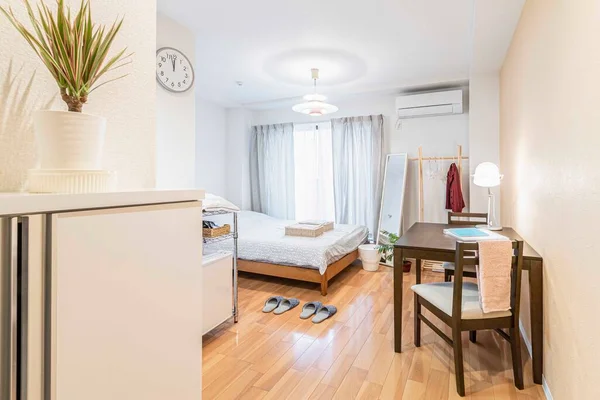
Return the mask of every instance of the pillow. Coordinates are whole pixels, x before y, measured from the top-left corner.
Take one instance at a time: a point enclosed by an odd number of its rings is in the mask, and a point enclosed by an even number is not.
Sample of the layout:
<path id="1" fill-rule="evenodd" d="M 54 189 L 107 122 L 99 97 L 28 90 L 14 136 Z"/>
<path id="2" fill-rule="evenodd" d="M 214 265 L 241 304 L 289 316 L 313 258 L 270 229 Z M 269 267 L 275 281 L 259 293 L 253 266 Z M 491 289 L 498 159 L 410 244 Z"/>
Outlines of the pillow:
<path id="1" fill-rule="evenodd" d="M 241 209 L 235 205 L 227 200 L 219 196 L 213 195 L 215 194 L 206 193 L 203 202 L 203 210 L 218 210 L 220 209 L 232 211 L 238 211 Z"/>

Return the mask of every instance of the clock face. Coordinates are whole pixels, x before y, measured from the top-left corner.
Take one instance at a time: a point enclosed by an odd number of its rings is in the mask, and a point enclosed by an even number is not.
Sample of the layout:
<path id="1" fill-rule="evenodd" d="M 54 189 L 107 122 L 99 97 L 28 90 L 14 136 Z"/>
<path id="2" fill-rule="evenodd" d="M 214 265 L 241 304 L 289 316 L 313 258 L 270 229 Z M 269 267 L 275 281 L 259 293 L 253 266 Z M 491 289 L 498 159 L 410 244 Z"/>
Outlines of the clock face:
<path id="1" fill-rule="evenodd" d="M 157 79 L 163 87 L 170 91 L 177 92 L 183 92 L 192 87 L 194 80 L 194 73 L 192 65 L 186 56 L 178 50 L 169 47 L 165 47 L 158 50 L 156 54 L 156 69 Z"/>

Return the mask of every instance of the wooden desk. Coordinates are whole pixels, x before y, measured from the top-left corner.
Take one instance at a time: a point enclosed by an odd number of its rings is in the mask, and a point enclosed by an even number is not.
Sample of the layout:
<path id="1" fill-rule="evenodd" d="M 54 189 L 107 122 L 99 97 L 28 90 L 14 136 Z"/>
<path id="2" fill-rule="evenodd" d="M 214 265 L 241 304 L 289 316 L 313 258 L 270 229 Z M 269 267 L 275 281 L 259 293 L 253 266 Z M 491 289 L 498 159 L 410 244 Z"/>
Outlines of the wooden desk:
<path id="1" fill-rule="evenodd" d="M 445 262 L 454 262 L 456 243 L 456 239 L 443 233 L 444 229 L 457 227 L 445 224 L 426 223 L 416 223 L 395 243 L 394 258 L 394 344 L 395 352 L 402 352 L 402 301 L 403 281 L 402 260 L 407 257 L 416 259 L 416 267 L 420 272 L 421 260 L 431 260 Z M 543 352 L 543 292 L 542 257 L 525 242 L 524 247 L 524 258 L 523 269 L 529 271 L 531 334 L 533 377 L 534 383 L 542 384 Z M 498 233 L 511 239 L 523 240 L 512 228 L 505 228 Z"/>

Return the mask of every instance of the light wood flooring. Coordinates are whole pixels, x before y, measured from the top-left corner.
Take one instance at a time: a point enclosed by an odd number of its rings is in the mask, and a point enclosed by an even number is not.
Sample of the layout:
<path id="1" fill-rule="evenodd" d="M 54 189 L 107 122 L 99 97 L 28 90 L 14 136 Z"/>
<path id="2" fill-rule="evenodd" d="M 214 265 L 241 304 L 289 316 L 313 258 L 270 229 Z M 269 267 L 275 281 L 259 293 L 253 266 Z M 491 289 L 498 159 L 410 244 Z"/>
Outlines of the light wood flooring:
<path id="1" fill-rule="evenodd" d="M 203 396 L 204 400 L 223 399 L 443 399 L 461 398 L 456 394 L 452 349 L 426 326 L 422 325 L 422 347 L 416 349 L 413 344 L 413 300 L 410 286 L 415 274 L 405 275 L 404 288 L 404 309 L 403 354 L 394 354 L 392 342 L 393 337 L 392 270 L 384 266 L 376 273 L 363 271 L 358 261 L 332 281 L 326 299 L 320 295 L 318 285 L 293 281 L 242 274 L 239 281 L 240 320 L 238 324 L 225 323 L 203 338 Z M 519 391 L 514 387 L 509 344 L 492 331 L 479 331 L 477 344 L 469 343 L 466 331 L 463 337 L 467 399 L 544 399 L 542 387 L 532 383 L 531 362 L 524 347 L 525 390 Z M 298 318 L 302 304 L 313 299 L 338 306 L 338 314 L 319 325 Z M 263 302 L 272 294 L 299 298 L 301 305 L 281 316 L 262 313 Z M 442 274 L 424 272 L 423 281 L 442 280 Z"/>

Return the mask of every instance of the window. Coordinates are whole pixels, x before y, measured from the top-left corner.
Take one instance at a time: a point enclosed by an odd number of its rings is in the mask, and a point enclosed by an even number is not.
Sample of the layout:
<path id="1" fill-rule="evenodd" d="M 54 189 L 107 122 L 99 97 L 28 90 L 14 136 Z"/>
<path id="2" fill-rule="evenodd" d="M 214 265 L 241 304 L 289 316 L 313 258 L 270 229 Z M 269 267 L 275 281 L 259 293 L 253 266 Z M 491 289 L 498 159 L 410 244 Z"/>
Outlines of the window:
<path id="1" fill-rule="evenodd" d="M 331 124 L 327 122 L 318 124 L 300 124 L 294 125 L 295 188 L 295 219 L 299 221 L 313 219 L 335 221 L 332 150 L 332 141 Z"/>

